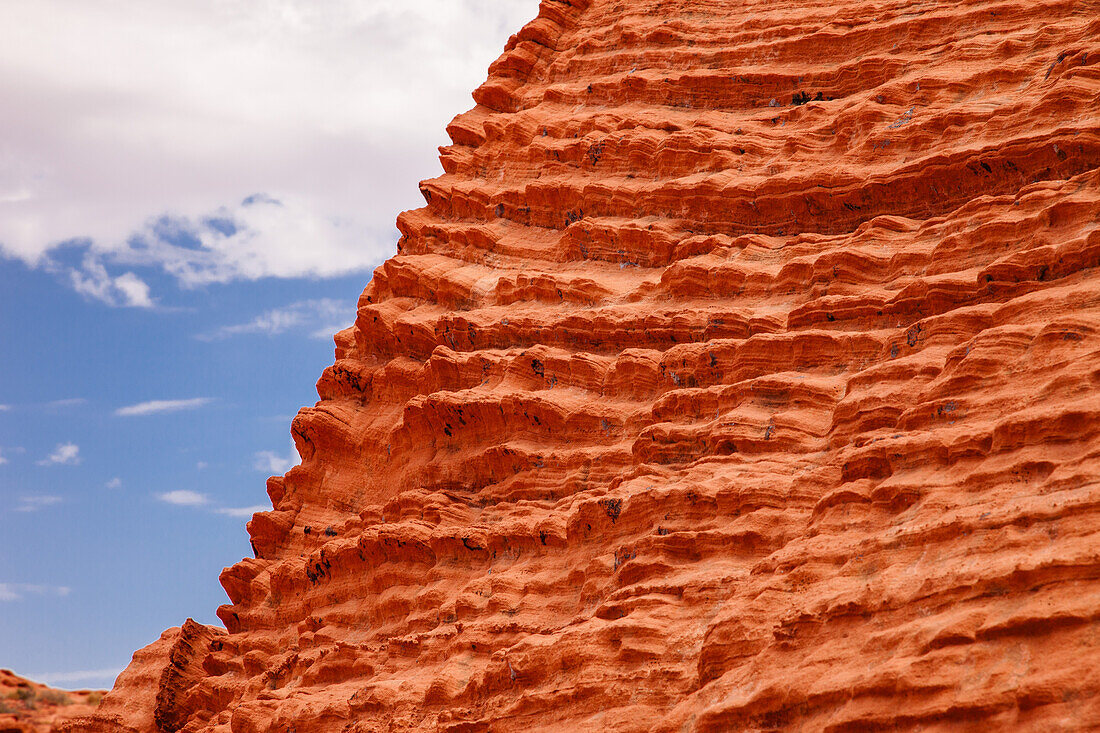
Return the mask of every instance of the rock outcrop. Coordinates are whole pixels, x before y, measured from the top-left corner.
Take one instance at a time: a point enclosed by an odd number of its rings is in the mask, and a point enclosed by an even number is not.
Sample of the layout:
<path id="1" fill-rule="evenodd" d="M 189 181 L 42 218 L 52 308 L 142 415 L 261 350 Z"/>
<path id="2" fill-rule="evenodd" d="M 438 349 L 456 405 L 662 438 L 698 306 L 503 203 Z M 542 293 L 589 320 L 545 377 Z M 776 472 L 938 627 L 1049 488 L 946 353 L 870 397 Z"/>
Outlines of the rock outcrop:
<path id="1" fill-rule="evenodd" d="M 70 718 L 88 716 L 94 712 L 105 692 L 85 689 L 72 691 L 55 689 L 21 677 L 6 669 L 0 669 L 0 733 L 48 733 Z"/>
<path id="2" fill-rule="evenodd" d="M 377 269 L 318 386 L 321 401 L 297 415 L 291 428 L 304 464 L 267 483 L 273 507 L 248 523 L 255 556 L 223 571 L 225 632 L 189 622 L 138 654 L 97 716 L 70 729 L 105 731 L 635 731 L 991 729 L 1076 730 L 1100 728 L 1100 69 L 1100 3 L 1090 0 L 786 3 L 703 0 L 544 0 L 538 18 L 513 37 L 440 151 L 445 174 L 421 185 L 426 207 L 400 215 L 398 254 Z"/>

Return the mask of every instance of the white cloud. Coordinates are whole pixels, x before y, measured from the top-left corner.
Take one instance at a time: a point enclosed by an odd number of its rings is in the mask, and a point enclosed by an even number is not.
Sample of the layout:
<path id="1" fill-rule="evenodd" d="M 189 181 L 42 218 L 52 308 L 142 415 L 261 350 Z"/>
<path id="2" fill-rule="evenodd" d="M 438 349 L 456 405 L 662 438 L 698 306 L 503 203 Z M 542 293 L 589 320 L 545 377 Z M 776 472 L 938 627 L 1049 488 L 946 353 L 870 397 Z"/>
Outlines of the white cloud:
<path id="1" fill-rule="evenodd" d="M 195 507 L 202 507 L 212 513 L 234 517 L 250 517 L 257 512 L 270 510 L 270 506 L 260 505 L 245 507 L 219 507 L 212 503 L 210 497 L 204 494 L 189 490 L 177 490 L 169 492 L 157 494 L 156 498 L 166 503 L 178 506 Z"/>
<path id="2" fill-rule="evenodd" d="M 45 407 L 52 409 L 58 409 L 76 406 L 84 404 L 88 401 L 84 398 L 67 398 L 50 401 L 46 403 Z"/>
<path id="3" fill-rule="evenodd" d="M 63 586 L 53 586 L 36 584 L 6 583 L 0 582 L 0 602 L 8 602 L 22 600 L 28 595 L 66 597 L 71 592 L 70 588 Z"/>
<path id="4" fill-rule="evenodd" d="M 122 482 L 120 478 L 115 477 L 106 482 L 105 487 L 111 489 L 117 489 L 122 486 Z"/>
<path id="5" fill-rule="evenodd" d="M 56 445 L 55 451 L 46 458 L 38 461 L 38 465 L 75 465 L 80 463 L 81 459 L 79 455 L 79 446 L 73 443 L 65 443 Z"/>
<path id="6" fill-rule="evenodd" d="M 11 409 L 11 406 L 6 404 L 0 404 L 0 412 L 7 411 Z"/>
<path id="7" fill-rule="evenodd" d="M 254 334 L 275 335 L 307 327 L 312 327 L 311 337 L 316 337 L 319 332 L 325 332 L 320 338 L 326 338 L 352 322 L 355 316 L 355 305 L 332 299 L 320 299 L 299 301 L 280 308 L 268 310 L 246 323 L 224 326 L 212 332 L 196 336 L 201 340 L 208 341 L 219 340 L 242 334 Z M 344 326 L 331 326 L 342 320 L 346 322 Z"/>
<path id="8" fill-rule="evenodd" d="M 125 305 L 139 307 L 152 307 L 153 303 L 150 297 L 150 287 L 132 272 L 127 272 L 113 279 L 114 288 L 123 296 Z"/>
<path id="9" fill-rule="evenodd" d="M 255 470 L 272 474 L 284 474 L 300 462 L 300 458 L 292 442 L 289 454 L 284 457 L 272 451 L 261 451 L 254 454 L 254 466 Z"/>
<path id="10" fill-rule="evenodd" d="M 537 14 L 538 0 L 404 0 L 400 3 L 346 0 L 318 3 L 307 0 L 196 0 L 150 3 L 137 0 L 41 0 L 0 5 L 0 97 L 6 104 L 0 127 L 0 253 L 65 273 L 75 289 L 113 305 L 147 307 L 156 302 L 136 268 L 153 267 L 172 274 L 185 286 L 263 277 L 328 276 L 367 269 L 394 251 L 394 218 L 400 210 L 422 205 L 416 182 L 440 174 L 435 147 L 448 142 L 444 129 L 452 116 L 473 106 L 469 93 L 481 82 L 509 36 Z"/>
<path id="11" fill-rule="evenodd" d="M 196 464 L 196 469 L 199 470 L 203 470 L 208 467 L 208 463 L 204 461 L 198 461 Z"/>
<path id="12" fill-rule="evenodd" d="M 270 511 L 272 507 L 263 505 L 258 505 L 254 506 L 237 508 L 221 508 L 216 510 L 216 513 L 241 518 L 250 518 L 254 513 L 265 511 Z"/>
<path id="13" fill-rule="evenodd" d="M 135 404 L 117 409 L 114 414 L 122 417 L 137 416 L 143 416 L 153 414 L 193 409 L 209 404 L 212 400 L 208 398 L 193 398 L 181 400 L 153 400 Z"/>
<path id="14" fill-rule="evenodd" d="M 34 512 L 44 507 L 58 504 L 62 502 L 62 498 L 58 496 L 42 495 L 35 495 L 33 496 L 24 496 L 19 498 L 19 502 L 15 509 L 18 512 Z"/>
<path id="15" fill-rule="evenodd" d="M 166 503 L 181 506 L 199 506 L 207 504 L 209 500 L 207 496 L 203 494 L 189 490 L 176 490 L 174 491 L 157 494 L 157 498 Z"/>
<path id="16" fill-rule="evenodd" d="M 69 277 L 73 288 L 78 292 L 91 298 L 113 306 L 152 307 L 154 304 L 149 295 L 150 287 L 132 272 L 127 272 L 121 275 L 112 277 L 108 272 L 101 259 L 91 254 L 86 254 L 79 269 L 69 269 Z"/>
<path id="17" fill-rule="evenodd" d="M 25 675 L 25 677 L 45 685 L 54 686 L 62 685 L 67 683 L 80 682 L 88 680 L 109 679 L 116 678 L 121 672 L 123 668 L 105 668 L 105 669 L 62 672 L 33 673 Z"/>

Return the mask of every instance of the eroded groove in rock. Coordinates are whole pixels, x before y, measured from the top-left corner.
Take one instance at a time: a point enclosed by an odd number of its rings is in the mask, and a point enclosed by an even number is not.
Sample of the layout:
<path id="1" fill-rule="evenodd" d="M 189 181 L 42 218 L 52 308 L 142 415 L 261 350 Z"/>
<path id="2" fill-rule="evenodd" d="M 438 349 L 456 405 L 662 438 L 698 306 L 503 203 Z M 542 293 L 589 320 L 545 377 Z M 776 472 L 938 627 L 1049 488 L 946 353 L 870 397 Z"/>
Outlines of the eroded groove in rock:
<path id="1" fill-rule="evenodd" d="M 189 624 L 138 656 L 90 729 L 211 731 L 850 730 L 1017 727 L 1032 730 L 1100 728 L 1100 194 L 1100 4 L 1091 1 L 1031 2 L 736 3 L 699 0 L 544 0 L 538 18 L 513 37 L 468 111 L 451 122 L 441 177 L 422 183 L 425 207 L 401 215 L 398 254 L 378 268 L 317 387 L 322 401 L 295 417 L 292 433 L 305 462 L 267 484 L 273 507 L 248 523 L 256 556 L 224 571 L 226 635 Z"/>

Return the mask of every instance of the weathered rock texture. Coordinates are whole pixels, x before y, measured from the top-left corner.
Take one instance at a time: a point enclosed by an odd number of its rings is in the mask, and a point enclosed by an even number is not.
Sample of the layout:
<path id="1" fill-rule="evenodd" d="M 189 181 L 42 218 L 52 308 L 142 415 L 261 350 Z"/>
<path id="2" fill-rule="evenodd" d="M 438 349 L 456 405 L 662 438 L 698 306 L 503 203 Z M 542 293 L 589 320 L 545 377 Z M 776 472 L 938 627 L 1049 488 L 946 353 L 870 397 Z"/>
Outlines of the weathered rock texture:
<path id="1" fill-rule="evenodd" d="M 89 715 L 95 710 L 103 696 L 103 691 L 85 690 L 67 691 L 54 689 L 21 677 L 6 669 L 0 669 L 0 733 L 48 733 L 70 718 Z"/>
<path id="2" fill-rule="evenodd" d="M 337 334 L 336 362 L 317 383 L 321 401 L 297 415 L 292 430 L 304 464 L 267 484 L 274 508 L 248 523 L 256 556 L 224 571 L 226 634 L 191 623 L 139 654 L 89 731 L 502 731 L 1086 729 L 1100 727 L 1100 34 L 1100 3 L 1087 0 L 791 3 L 714 0 L 545 0 L 538 18 L 512 39 L 440 153 L 445 175 L 421 184 L 426 207 L 400 215 L 399 254 L 380 266 L 361 298 L 354 327 Z"/>

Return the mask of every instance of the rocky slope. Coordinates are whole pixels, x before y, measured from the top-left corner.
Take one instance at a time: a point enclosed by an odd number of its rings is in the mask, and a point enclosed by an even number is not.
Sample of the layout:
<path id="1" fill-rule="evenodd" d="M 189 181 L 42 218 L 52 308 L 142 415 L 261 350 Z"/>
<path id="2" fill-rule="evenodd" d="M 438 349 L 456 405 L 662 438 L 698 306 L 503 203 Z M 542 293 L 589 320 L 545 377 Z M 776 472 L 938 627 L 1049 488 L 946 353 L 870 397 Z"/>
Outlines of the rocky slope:
<path id="1" fill-rule="evenodd" d="M 59 725 L 73 717 L 86 716 L 94 712 L 104 693 L 100 691 L 87 690 L 67 691 L 54 689 L 18 676 L 6 669 L 0 669 L 0 733 L 46 733 L 56 730 Z"/>
<path id="2" fill-rule="evenodd" d="M 636 731 L 960 729 L 1080 730 L 1100 727 L 1100 63 L 1100 1 L 796 2 L 544 0 L 538 18 L 513 37 L 440 154 L 445 174 L 421 185 L 426 207 L 400 215 L 398 254 L 377 269 L 318 386 L 321 402 L 298 413 L 292 429 L 304 465 L 267 482 L 273 508 L 248 523 L 256 555 L 223 572 L 225 631 L 189 622 L 137 654 L 96 717 L 70 726 L 70 731 Z"/>

